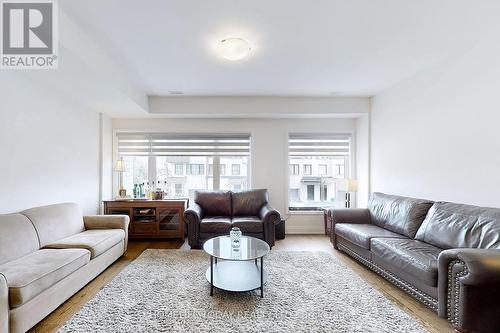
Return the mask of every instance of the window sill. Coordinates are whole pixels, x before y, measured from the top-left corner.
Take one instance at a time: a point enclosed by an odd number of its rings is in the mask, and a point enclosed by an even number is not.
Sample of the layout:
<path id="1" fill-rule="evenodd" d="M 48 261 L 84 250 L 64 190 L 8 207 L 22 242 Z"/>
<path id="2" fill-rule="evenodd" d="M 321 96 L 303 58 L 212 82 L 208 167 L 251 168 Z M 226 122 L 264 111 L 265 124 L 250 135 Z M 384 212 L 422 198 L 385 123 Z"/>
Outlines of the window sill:
<path id="1" fill-rule="evenodd" d="M 299 210 L 288 210 L 288 215 L 323 215 L 323 211 L 321 210 L 310 211 L 304 210 L 303 211 Z"/>

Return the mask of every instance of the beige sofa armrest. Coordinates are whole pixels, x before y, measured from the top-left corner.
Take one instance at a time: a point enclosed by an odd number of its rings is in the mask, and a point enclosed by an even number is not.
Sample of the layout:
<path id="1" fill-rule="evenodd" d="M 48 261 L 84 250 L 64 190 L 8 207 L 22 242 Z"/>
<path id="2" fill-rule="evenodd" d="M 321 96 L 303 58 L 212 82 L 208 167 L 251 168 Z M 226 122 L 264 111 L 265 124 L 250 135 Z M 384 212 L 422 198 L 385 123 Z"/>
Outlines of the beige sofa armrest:
<path id="1" fill-rule="evenodd" d="M 85 216 L 83 217 L 86 230 L 95 229 L 120 229 L 124 230 L 125 234 L 125 239 L 124 252 L 127 248 L 128 240 L 128 229 L 130 220 L 128 215 L 92 215 L 90 216 Z"/>
<path id="2" fill-rule="evenodd" d="M 4 275 L 0 273 L 0 333 L 9 333 L 9 293 L 6 279 Z"/>

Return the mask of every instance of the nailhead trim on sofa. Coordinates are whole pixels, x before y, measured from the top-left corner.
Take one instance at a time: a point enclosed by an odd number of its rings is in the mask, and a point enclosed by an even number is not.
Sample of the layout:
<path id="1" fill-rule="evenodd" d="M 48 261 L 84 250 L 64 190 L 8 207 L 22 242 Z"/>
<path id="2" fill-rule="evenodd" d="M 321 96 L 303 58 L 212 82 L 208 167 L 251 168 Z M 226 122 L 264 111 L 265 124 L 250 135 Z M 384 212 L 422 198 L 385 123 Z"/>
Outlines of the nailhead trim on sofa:
<path id="1" fill-rule="evenodd" d="M 343 244 L 337 240 L 337 247 L 342 251 L 346 253 L 361 263 L 374 271 L 413 297 L 421 302 L 434 311 L 437 312 L 438 308 L 438 302 L 437 300 L 421 291 L 393 274 L 387 271 L 373 262 L 362 257 L 357 254 L 351 250 Z"/>
<path id="2" fill-rule="evenodd" d="M 460 289 L 461 285 L 460 282 L 460 278 L 468 274 L 468 269 L 466 263 L 459 259 L 455 259 L 449 263 L 448 268 L 448 275 L 447 298 L 447 318 L 453 325 L 458 326 L 459 324 L 459 311 Z M 453 269 L 455 265 L 462 265 L 462 270 L 454 274 Z"/>

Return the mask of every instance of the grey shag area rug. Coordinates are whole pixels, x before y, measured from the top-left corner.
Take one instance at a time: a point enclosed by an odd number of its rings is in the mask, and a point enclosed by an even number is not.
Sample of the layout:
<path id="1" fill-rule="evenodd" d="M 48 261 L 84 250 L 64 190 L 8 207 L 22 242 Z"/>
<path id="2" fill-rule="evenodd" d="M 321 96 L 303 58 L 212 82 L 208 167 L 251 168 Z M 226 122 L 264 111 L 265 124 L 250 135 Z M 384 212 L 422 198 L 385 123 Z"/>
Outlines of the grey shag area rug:
<path id="1" fill-rule="evenodd" d="M 160 250 L 145 250 L 133 263 L 123 270 L 74 316 L 58 332 L 258 332 L 427 332 L 421 325 L 378 292 L 331 254 L 320 252 L 297 252 L 271 251 L 264 263 L 269 275 L 263 300 L 258 292 L 232 293 L 215 289 L 213 298 L 209 294 L 210 286 L 204 276 L 209 263 L 209 257 L 202 251 Z"/>

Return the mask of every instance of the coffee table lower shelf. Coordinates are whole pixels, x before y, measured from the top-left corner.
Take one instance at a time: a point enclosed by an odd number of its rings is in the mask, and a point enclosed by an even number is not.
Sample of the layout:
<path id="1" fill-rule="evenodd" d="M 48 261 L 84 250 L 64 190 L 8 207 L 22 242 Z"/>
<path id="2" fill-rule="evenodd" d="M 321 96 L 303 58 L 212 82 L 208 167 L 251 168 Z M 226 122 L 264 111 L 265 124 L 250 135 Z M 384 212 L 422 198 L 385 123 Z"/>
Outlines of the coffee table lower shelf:
<path id="1" fill-rule="evenodd" d="M 262 273 L 262 282 L 261 279 L 261 266 L 252 260 L 246 261 L 236 261 L 220 260 L 213 264 L 213 286 L 219 289 L 236 292 L 244 292 L 262 288 L 267 280 L 267 272 L 263 268 Z M 206 272 L 206 277 L 208 282 L 211 283 L 211 267 L 209 267 Z M 261 289 L 261 297 L 263 293 Z"/>

